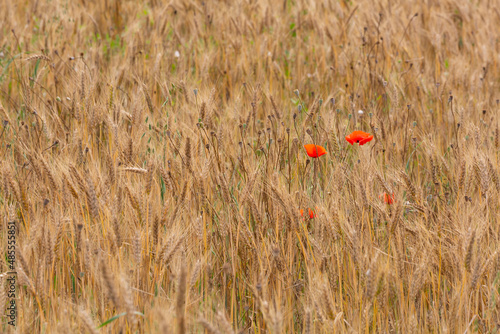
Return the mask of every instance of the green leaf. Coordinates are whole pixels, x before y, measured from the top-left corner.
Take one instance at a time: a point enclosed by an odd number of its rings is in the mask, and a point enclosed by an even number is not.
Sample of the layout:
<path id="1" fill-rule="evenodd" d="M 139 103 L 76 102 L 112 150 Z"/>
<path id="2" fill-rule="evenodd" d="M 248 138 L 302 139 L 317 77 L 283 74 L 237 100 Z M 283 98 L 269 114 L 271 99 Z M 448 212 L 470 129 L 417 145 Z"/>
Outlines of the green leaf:
<path id="1" fill-rule="evenodd" d="M 32 78 L 36 79 L 41 59 L 37 59 L 34 70 Z M 34 81 L 30 81 L 30 85 L 33 89 L 34 83 Z"/>
<path id="2" fill-rule="evenodd" d="M 127 315 L 127 312 L 125 312 L 114 316 L 111 318 L 107 320 L 97 327 L 97 328 L 101 328 L 119 318 L 125 315 Z M 145 315 L 140 312 L 134 311 L 133 310 L 132 314 L 141 315 L 139 316 L 143 316 Z"/>
<path id="3" fill-rule="evenodd" d="M 101 328 L 117 319 L 127 314 L 127 312 L 126 312 L 116 315 L 109 319 L 104 322 L 99 326 L 96 328 Z"/>
<path id="4" fill-rule="evenodd" d="M 2 74 L 0 76 L 0 82 L 1 82 L 8 69 L 10 65 L 14 60 L 20 56 L 20 54 L 17 54 L 8 60 L 4 68 L 3 69 Z"/>

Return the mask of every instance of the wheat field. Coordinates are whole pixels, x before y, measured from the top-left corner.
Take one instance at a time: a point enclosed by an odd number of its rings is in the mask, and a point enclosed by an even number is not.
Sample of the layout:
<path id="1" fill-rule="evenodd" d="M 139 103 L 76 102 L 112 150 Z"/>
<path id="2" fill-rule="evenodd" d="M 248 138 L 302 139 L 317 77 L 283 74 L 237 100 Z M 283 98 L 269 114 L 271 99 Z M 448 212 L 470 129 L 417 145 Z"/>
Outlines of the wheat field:
<path id="1" fill-rule="evenodd" d="M 0 0 L 0 246 L 2 254 L 0 265 L 0 333 L 497 333 L 500 326 L 500 180 L 499 176 L 500 12 L 498 1 L 461 0 L 377 1 L 336 0 L 138 1 Z M 373 136 L 370 142 L 350 144 L 345 137 L 354 131 L 363 131 Z M 321 145 L 327 153 L 315 158 L 306 154 L 305 144 Z M 14 301 L 17 306 L 14 328 L 7 307 Z M 14 266 L 9 261 L 10 239 L 15 240 Z M 16 280 L 11 286 L 8 277 L 14 269 Z"/>

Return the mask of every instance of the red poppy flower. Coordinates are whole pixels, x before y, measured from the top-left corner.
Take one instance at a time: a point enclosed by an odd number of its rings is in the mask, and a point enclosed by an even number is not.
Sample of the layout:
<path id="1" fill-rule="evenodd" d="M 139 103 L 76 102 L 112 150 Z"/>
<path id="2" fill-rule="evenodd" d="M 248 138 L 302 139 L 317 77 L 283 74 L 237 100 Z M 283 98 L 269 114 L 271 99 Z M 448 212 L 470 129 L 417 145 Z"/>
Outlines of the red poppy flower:
<path id="1" fill-rule="evenodd" d="M 345 137 L 348 142 L 352 145 L 355 143 L 359 143 L 359 145 L 363 145 L 373 139 L 373 135 L 371 135 L 368 133 L 361 131 L 354 131 L 349 135 Z"/>
<path id="2" fill-rule="evenodd" d="M 316 217 L 316 215 L 313 210 L 309 208 L 308 211 L 310 220 L 311 219 L 312 219 Z M 301 216 L 303 216 L 304 212 L 304 210 L 302 209 L 300 209 Z"/>
<path id="3" fill-rule="evenodd" d="M 393 204 L 394 200 L 394 194 L 390 195 L 384 192 L 385 193 L 380 194 L 379 197 L 382 200 L 387 204 Z"/>
<path id="4" fill-rule="evenodd" d="M 321 146 L 312 144 L 303 145 L 306 150 L 308 155 L 309 156 L 313 158 L 317 158 L 327 153 L 325 149 Z"/>

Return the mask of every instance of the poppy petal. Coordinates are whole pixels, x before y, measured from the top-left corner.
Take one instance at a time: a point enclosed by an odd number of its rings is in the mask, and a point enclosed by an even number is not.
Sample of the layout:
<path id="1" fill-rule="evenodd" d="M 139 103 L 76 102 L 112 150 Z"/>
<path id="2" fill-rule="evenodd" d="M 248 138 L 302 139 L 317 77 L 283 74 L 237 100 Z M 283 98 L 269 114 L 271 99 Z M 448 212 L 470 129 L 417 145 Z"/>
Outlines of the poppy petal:
<path id="1" fill-rule="evenodd" d="M 308 156 L 312 156 L 310 155 L 314 154 L 314 152 L 312 148 L 313 145 L 309 144 L 305 144 L 307 145 L 304 145 L 305 150 L 306 148 L 306 154 L 307 152 Z"/>
<path id="2" fill-rule="evenodd" d="M 369 136 L 367 137 L 366 137 L 361 140 L 360 140 L 359 144 L 362 145 L 363 145 L 368 142 L 372 140 L 373 138 L 373 136 Z"/>
<path id="3" fill-rule="evenodd" d="M 354 144 L 354 140 L 352 140 L 350 136 L 346 136 L 345 138 L 352 146 Z"/>
<path id="4" fill-rule="evenodd" d="M 312 144 L 308 144 L 304 145 L 304 149 L 305 148 L 308 155 L 309 156 L 313 158 L 317 158 L 327 153 L 325 149 L 321 146 Z"/>
<path id="5" fill-rule="evenodd" d="M 317 148 L 317 152 L 318 156 L 321 156 L 327 153 L 325 149 L 324 148 L 320 146 L 316 146 Z"/>

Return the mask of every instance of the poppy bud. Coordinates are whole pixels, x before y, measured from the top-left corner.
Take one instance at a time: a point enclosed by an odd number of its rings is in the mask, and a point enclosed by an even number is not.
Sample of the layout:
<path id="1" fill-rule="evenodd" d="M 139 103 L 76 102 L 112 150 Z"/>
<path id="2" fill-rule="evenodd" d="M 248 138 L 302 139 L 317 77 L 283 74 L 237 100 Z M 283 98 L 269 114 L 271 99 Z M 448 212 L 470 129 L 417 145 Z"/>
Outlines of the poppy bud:
<path id="1" fill-rule="evenodd" d="M 384 202 L 385 203 L 391 205 L 389 204 L 393 204 L 394 200 L 394 194 L 390 195 L 384 192 L 385 193 L 380 194 L 379 198 L 383 200 Z"/>

